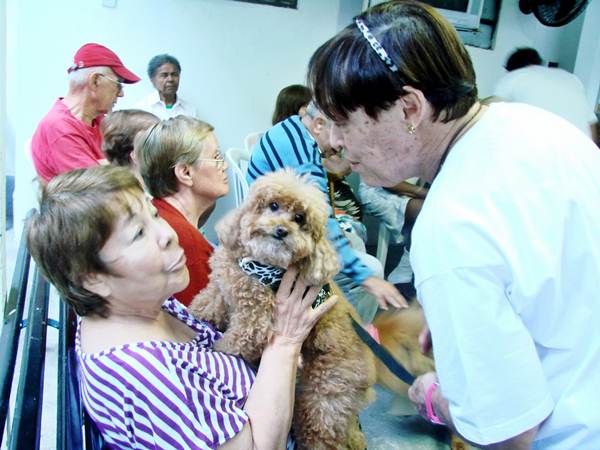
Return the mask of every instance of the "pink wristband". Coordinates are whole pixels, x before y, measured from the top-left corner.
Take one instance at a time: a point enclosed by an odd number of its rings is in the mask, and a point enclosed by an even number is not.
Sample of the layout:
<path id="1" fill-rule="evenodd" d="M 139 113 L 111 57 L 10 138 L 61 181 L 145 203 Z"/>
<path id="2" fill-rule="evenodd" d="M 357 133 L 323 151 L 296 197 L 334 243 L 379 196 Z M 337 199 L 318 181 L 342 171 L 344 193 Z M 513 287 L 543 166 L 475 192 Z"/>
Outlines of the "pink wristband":
<path id="1" fill-rule="evenodd" d="M 439 383 L 435 382 L 428 387 L 425 396 L 425 405 L 427 418 L 431 423 L 441 425 L 445 425 L 445 423 L 435 414 L 434 409 L 432 403 L 432 396 L 435 390 L 439 387 Z"/>

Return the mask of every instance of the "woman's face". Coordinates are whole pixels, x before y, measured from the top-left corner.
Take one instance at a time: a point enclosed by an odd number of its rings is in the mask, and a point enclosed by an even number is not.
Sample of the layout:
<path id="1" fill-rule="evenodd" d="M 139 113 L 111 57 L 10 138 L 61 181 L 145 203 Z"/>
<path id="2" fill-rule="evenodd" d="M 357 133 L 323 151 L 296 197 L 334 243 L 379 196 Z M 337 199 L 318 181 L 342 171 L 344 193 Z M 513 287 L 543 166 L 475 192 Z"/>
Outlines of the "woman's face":
<path id="1" fill-rule="evenodd" d="M 199 156 L 199 158 L 191 168 L 193 180 L 193 189 L 195 194 L 199 197 L 206 199 L 210 201 L 214 201 L 228 193 L 227 163 L 223 160 L 223 156 L 219 151 L 219 145 L 216 136 L 211 132 L 203 141 L 203 148 Z"/>
<path id="2" fill-rule="evenodd" d="M 380 113 L 377 120 L 371 119 L 362 108 L 353 111 L 345 121 L 332 123 L 330 140 L 334 148 L 344 147 L 343 157 L 350 163 L 352 171 L 358 172 L 367 184 L 375 186 L 392 186 L 404 180 L 420 174 L 420 166 L 418 142 L 414 137 L 406 133 L 406 123 L 400 102 L 396 102 L 393 107 Z"/>
<path id="3" fill-rule="evenodd" d="M 141 193 L 137 195 L 131 195 L 129 206 L 131 214 L 125 211 L 118 217 L 112 233 L 100 252 L 100 256 L 112 273 L 100 275 L 104 288 L 108 289 L 108 294 L 103 296 L 108 299 L 112 306 L 121 310 L 130 306 L 132 310 L 141 309 L 155 303 L 159 305 L 171 295 L 184 289 L 190 283 L 184 252 L 178 244 L 177 236 L 171 227 L 161 218 L 147 197 Z"/>

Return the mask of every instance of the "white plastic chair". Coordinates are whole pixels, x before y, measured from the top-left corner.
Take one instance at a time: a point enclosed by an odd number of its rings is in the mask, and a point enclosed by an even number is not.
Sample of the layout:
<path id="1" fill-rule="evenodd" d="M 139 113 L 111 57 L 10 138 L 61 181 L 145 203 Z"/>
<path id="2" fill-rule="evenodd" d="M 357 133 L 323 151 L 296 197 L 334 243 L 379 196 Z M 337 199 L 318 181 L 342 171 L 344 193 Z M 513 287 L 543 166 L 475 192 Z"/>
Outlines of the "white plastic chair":
<path id="1" fill-rule="evenodd" d="M 230 170 L 233 187 L 234 198 L 236 207 L 239 207 L 248 193 L 249 187 L 246 178 L 246 173 L 250 157 L 250 152 L 245 149 L 237 148 L 230 148 L 225 153 L 225 158 Z"/>
<path id="2" fill-rule="evenodd" d="M 249 154 L 253 151 L 253 149 L 257 142 L 259 141 L 263 134 L 263 132 L 254 132 L 247 135 L 244 140 L 244 146 L 246 150 L 247 150 Z"/>

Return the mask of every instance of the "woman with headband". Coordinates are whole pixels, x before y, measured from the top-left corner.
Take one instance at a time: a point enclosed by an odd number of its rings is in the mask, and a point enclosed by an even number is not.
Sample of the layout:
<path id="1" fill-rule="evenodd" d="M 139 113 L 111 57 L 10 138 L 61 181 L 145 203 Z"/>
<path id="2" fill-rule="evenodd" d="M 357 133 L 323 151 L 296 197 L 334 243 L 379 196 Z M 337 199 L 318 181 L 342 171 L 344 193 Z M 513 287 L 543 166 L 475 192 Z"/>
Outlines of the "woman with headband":
<path id="1" fill-rule="evenodd" d="M 419 377 L 408 392 L 419 413 L 434 423 L 447 425 L 476 445 L 488 448 L 600 448 L 600 409 L 598 405 L 600 338 L 597 328 L 600 317 L 597 289 L 600 271 L 600 154 L 590 139 L 559 117 L 527 105 L 498 102 L 485 106 L 479 102 L 473 65 L 454 28 L 432 8 L 414 1 L 393 1 L 371 8 L 317 50 L 309 63 L 309 80 L 318 106 L 332 121 L 331 144 L 344 149 L 344 156 L 368 184 L 389 187 L 414 176 L 432 183 L 412 233 L 411 257 L 418 297 L 423 307 L 432 334 L 423 333 L 423 348 L 432 340 L 437 370 Z"/>

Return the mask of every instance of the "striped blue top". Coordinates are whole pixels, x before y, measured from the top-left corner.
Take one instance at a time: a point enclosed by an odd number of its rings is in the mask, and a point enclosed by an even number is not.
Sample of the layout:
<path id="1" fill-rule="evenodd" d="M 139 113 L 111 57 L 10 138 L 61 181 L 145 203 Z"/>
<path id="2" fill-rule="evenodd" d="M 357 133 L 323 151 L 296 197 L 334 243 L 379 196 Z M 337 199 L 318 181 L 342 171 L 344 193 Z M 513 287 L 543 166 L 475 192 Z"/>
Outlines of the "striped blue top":
<path id="1" fill-rule="evenodd" d="M 308 174 L 310 178 L 325 195 L 329 199 L 327 174 L 322 164 L 319 148 L 316 142 L 302 123 L 299 115 L 294 115 L 276 124 L 265 133 L 256 145 L 252 152 L 246 177 L 249 184 L 255 181 L 258 177 L 283 168 L 290 168 L 301 174 Z M 341 229 L 328 202 L 329 219 L 327 225 L 329 239 L 337 250 L 342 266 L 341 272 L 359 284 L 373 275 L 372 270 L 362 263 Z"/>
<path id="2" fill-rule="evenodd" d="M 191 342 L 148 341 L 118 346 L 98 353 L 86 354 L 81 352 L 79 328 L 76 337 L 76 350 L 78 355 L 81 392 L 86 409 L 99 428 L 105 441 L 113 449 L 215 449 L 230 439 L 242 429 L 248 419 L 243 407 L 255 377 L 254 372 L 241 358 L 211 350 L 215 341 L 221 338 L 221 333 L 210 325 L 197 319 L 180 303 L 171 297 L 162 305 L 164 310 L 185 323 L 198 334 Z M 287 449 L 293 448 L 291 440 Z"/>

